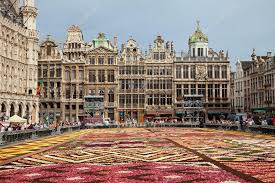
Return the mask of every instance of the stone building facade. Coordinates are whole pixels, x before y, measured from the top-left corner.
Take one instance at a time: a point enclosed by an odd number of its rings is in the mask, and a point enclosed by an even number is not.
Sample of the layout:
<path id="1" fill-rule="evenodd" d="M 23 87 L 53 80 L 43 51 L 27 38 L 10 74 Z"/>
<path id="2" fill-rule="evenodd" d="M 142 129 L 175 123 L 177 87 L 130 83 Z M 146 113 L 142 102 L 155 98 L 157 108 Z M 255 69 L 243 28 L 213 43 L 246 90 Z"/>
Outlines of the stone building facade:
<path id="1" fill-rule="evenodd" d="M 144 58 L 138 45 L 136 41 L 132 38 L 130 38 L 127 43 L 122 45 L 121 54 L 120 58 L 118 61 L 119 72 L 118 77 L 119 86 L 118 91 L 118 103 L 119 121 L 122 122 L 130 118 L 138 119 L 137 121 L 143 122 L 145 113 L 145 63 Z"/>
<path id="2" fill-rule="evenodd" d="M 2 0 L 0 3 L 0 58 L 0 103 L 1 115 L 2 119 L 6 118 L 7 119 L 15 114 L 27 118 L 29 123 L 38 122 L 38 114 L 39 108 L 38 97 L 36 96 L 37 82 L 37 72 L 38 46 L 38 37 L 36 27 L 37 8 L 35 7 L 34 0 L 24 0 L 22 8 L 20 5 L 19 0 Z"/>
<path id="3" fill-rule="evenodd" d="M 39 113 L 40 121 L 45 121 L 43 122 L 49 121 L 50 123 L 54 121 L 60 121 L 62 112 L 61 110 L 62 102 L 62 64 L 63 58 L 58 46 L 54 41 L 48 38 L 40 46 L 39 56 L 38 63 L 38 83 L 41 88 L 40 94 L 39 109 Z"/>
<path id="4" fill-rule="evenodd" d="M 152 46 L 150 45 L 148 50 L 142 52 L 136 41 L 132 37 L 123 45 L 119 51 L 117 44 L 117 39 L 115 36 L 113 43 L 105 37 L 104 33 L 99 33 L 97 38 L 85 43 L 81 29 L 77 26 L 71 26 L 68 31 L 68 35 L 67 40 L 60 54 L 61 68 L 62 68 L 61 81 L 60 113 L 61 119 L 68 121 L 80 121 L 85 117 L 85 113 L 83 109 L 84 103 L 84 96 L 92 95 L 104 97 L 104 117 L 108 117 L 112 120 L 123 122 L 128 119 L 135 119 L 141 123 L 147 118 L 163 117 L 172 118 L 183 112 L 184 109 L 178 107 L 181 103 L 181 98 L 185 95 L 204 95 L 206 112 L 210 118 L 218 117 L 222 114 L 226 114 L 230 112 L 230 72 L 229 59 L 228 55 L 221 51 L 217 53 L 212 49 L 208 48 L 208 37 L 201 30 L 199 24 L 196 30 L 189 39 L 189 49 L 188 54 L 177 55 L 174 48 L 173 42 L 165 41 L 161 36 L 157 36 Z M 41 60 L 41 64 L 45 61 Z"/>
<path id="5" fill-rule="evenodd" d="M 237 65 L 237 76 L 235 82 L 236 84 L 234 92 L 236 94 L 235 99 L 236 109 L 235 112 L 258 113 L 263 113 L 270 114 L 275 112 L 275 80 L 274 82 L 275 76 L 275 56 L 270 52 L 263 56 L 257 56 L 254 48 L 251 58 L 251 61 L 238 61 L 236 65 Z"/>
<path id="6" fill-rule="evenodd" d="M 182 53 L 180 57 L 176 57 L 174 61 L 174 71 L 173 69 L 174 77 L 173 83 L 174 93 L 175 113 L 180 117 L 182 117 L 182 99 L 184 95 L 197 95 L 204 96 L 204 102 L 205 112 L 209 119 L 218 118 L 222 114 L 226 114 L 230 113 L 230 64 L 229 60 L 228 53 L 225 54 L 222 50 L 217 53 L 212 49 L 208 47 L 208 38 L 202 31 L 198 22 L 197 28 L 194 33 L 190 36 L 189 41 L 189 50 L 187 55 Z"/>
<path id="7" fill-rule="evenodd" d="M 91 95 L 97 95 L 104 96 L 104 106 L 105 110 L 104 112 L 104 116 L 109 118 L 112 120 L 118 120 L 118 109 L 117 111 L 118 103 L 118 56 L 117 41 L 114 37 L 114 44 L 109 40 L 105 37 L 104 33 L 99 33 L 97 38 L 95 39 L 88 45 L 86 59 L 86 65 L 85 70 L 88 75 L 87 81 L 85 86 L 86 94 Z"/>
<path id="8" fill-rule="evenodd" d="M 173 47 L 173 43 L 167 42 L 164 41 L 161 36 L 157 36 L 157 37 L 154 41 L 153 47 L 149 46 L 149 50 L 148 55 L 145 56 L 146 85 L 145 88 L 145 109 L 146 117 L 174 117 L 173 100 L 173 91 L 172 93 L 173 86 L 172 81 L 173 83 L 173 63 L 175 55 Z"/>
<path id="9" fill-rule="evenodd" d="M 250 86 L 250 90 L 247 90 L 247 95 L 250 95 L 250 101 L 251 105 L 249 110 L 252 112 L 256 112 L 269 113 L 275 112 L 275 81 L 274 83 L 275 75 L 275 63 L 275 56 L 273 56 L 271 52 L 268 52 L 266 56 L 257 56 L 254 49 L 252 56 L 252 62 L 251 66 L 247 69 L 247 73 L 249 80 L 248 79 Z"/>

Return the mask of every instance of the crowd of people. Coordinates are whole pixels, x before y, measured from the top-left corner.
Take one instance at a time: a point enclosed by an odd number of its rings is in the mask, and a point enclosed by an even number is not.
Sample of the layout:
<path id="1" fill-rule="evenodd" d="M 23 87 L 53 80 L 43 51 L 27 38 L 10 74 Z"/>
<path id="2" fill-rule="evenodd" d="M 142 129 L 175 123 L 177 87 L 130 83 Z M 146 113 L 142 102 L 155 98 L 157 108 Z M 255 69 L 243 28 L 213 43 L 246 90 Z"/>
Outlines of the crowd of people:
<path id="1" fill-rule="evenodd" d="M 255 125 L 260 125 L 265 126 L 269 125 L 271 126 L 275 126 L 275 116 L 270 117 L 263 115 L 249 114 L 246 116 L 230 115 L 226 118 L 222 116 L 221 115 L 220 119 L 214 120 L 208 120 L 207 123 L 213 124 L 217 124 L 234 125 L 240 125 L 244 127 Z"/>
<path id="2" fill-rule="evenodd" d="M 77 126 L 79 125 L 80 127 L 81 123 L 79 122 L 70 122 L 68 121 L 56 123 L 57 122 L 51 123 L 43 123 L 41 122 L 33 124 L 21 123 L 9 123 L 7 120 L 6 122 L 0 121 L 0 132 L 13 131 L 33 130 L 48 129 L 56 129 L 59 127 L 64 127 Z"/>

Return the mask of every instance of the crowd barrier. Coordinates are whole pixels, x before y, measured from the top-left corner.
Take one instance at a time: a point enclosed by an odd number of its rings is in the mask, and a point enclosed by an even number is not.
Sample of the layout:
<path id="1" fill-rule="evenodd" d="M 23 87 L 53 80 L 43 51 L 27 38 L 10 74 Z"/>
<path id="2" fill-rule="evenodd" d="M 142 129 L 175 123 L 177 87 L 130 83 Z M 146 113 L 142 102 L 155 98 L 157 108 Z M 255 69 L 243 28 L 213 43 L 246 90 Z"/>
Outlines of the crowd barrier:
<path id="1" fill-rule="evenodd" d="M 256 133 L 263 134 L 269 134 L 274 135 L 275 133 L 275 126 L 267 125 L 253 125 L 243 126 L 243 128 L 241 128 L 241 126 L 237 124 L 219 124 L 205 123 L 204 126 L 206 128 L 225 129 L 223 130 L 238 130 L 243 131 Z"/>
<path id="2" fill-rule="evenodd" d="M 52 135 L 61 134 L 67 132 L 75 131 L 80 130 L 80 126 L 70 126 L 66 127 L 60 127 L 56 129 L 47 129 L 47 128 L 36 130 L 30 130 L 14 131 L 0 132 L 0 145 L 4 145 L 16 142 L 25 140 L 38 138 Z"/>
<path id="3" fill-rule="evenodd" d="M 68 132 L 76 131 L 81 129 L 81 126 L 70 126 L 66 127 L 60 127 L 56 129 L 48 129 L 30 130 L 16 131 L 0 132 L 0 145 L 4 145 L 12 143 L 29 139 L 33 139 L 47 136 L 60 134 Z M 203 127 L 206 128 L 218 129 L 229 130 L 241 130 L 249 132 L 264 134 L 269 134 L 274 135 L 275 133 L 275 126 L 265 125 L 252 125 L 244 127 L 241 129 L 240 125 L 236 124 L 219 124 L 205 123 Z M 139 128 L 147 127 L 145 128 L 155 127 L 186 127 L 195 128 L 200 127 L 200 123 L 153 123 L 147 122 L 149 123 L 141 124 L 122 124 L 124 125 L 118 124 L 114 124 L 106 125 L 102 124 L 92 125 L 86 125 L 85 128 L 115 128 L 124 127 L 128 128 L 135 127 Z"/>

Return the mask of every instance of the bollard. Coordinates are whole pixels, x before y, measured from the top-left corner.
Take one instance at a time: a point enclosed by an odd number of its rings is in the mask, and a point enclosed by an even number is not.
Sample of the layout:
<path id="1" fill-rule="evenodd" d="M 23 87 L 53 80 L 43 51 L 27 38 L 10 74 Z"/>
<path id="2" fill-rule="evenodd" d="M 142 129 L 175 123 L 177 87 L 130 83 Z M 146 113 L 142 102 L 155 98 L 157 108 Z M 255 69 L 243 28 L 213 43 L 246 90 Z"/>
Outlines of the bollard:
<path id="1" fill-rule="evenodd" d="M 5 134 L 6 133 L 0 132 L 0 145 L 6 144 L 5 143 L 3 140 L 3 138 Z"/>
<path id="2" fill-rule="evenodd" d="M 61 128 L 60 125 L 57 129 L 56 134 L 61 134 Z"/>
<path id="3" fill-rule="evenodd" d="M 33 139 L 37 138 L 38 137 L 35 130 L 34 132 L 33 130 L 31 137 Z"/>

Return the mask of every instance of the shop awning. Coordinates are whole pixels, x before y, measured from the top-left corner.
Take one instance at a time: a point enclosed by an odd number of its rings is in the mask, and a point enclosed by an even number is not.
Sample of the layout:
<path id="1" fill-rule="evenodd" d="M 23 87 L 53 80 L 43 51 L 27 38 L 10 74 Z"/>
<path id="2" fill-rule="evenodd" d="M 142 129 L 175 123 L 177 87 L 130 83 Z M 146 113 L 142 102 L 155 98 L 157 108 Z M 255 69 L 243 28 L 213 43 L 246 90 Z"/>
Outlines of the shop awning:
<path id="1" fill-rule="evenodd" d="M 193 114 L 193 112 L 185 111 L 187 112 L 183 111 L 179 111 L 181 112 L 176 112 L 177 115 L 182 115 L 189 114 Z"/>
<path id="2" fill-rule="evenodd" d="M 265 113 L 267 111 L 265 110 L 255 110 L 252 112 L 259 113 Z"/>
<path id="3" fill-rule="evenodd" d="M 213 111 L 209 111 L 208 114 L 212 114 L 221 115 L 226 113 L 223 112 L 219 112 Z"/>
<path id="4" fill-rule="evenodd" d="M 252 112 L 259 113 L 264 113 L 268 110 L 265 108 L 254 108 L 253 107 Z"/>

